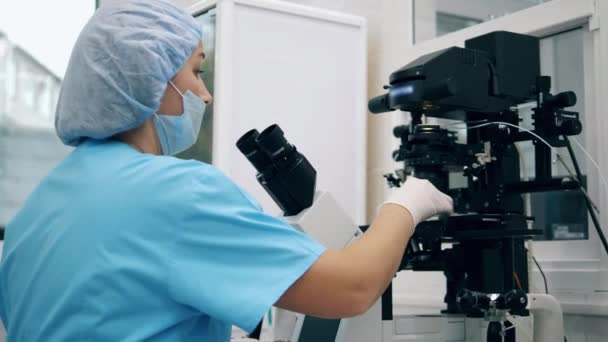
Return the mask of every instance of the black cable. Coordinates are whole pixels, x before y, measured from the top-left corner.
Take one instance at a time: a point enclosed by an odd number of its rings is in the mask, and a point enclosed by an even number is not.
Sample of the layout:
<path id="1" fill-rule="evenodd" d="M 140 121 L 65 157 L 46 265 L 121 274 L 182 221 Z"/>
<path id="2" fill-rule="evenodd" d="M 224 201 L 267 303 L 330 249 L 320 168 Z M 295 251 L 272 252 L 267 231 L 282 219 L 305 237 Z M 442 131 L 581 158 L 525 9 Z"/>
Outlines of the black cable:
<path id="1" fill-rule="evenodd" d="M 546 277 L 541 267 L 533 255 L 532 258 L 534 262 L 539 270 L 543 278 L 545 290 L 546 294 L 548 294 L 548 285 Z"/>
<path id="2" fill-rule="evenodd" d="M 587 206 L 589 214 L 593 222 L 599 237 L 603 245 L 605 251 L 608 255 L 608 241 L 607 241 L 595 212 L 592 208 L 592 204 L 589 198 L 585 197 L 585 202 Z M 576 172 L 580 188 L 583 189 L 582 178 L 582 174 L 571 144 L 567 136 L 564 136 L 567 148 Z"/>

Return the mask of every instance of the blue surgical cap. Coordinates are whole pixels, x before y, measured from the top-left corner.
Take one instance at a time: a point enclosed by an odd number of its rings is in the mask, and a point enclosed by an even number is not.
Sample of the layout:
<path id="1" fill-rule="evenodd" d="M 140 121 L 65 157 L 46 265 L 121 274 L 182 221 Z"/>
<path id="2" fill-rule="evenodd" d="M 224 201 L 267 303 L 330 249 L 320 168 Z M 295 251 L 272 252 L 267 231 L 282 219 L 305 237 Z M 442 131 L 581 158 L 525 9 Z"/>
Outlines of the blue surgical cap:
<path id="1" fill-rule="evenodd" d="M 141 125 L 158 110 L 161 98 L 168 83 L 184 65 L 202 39 L 202 28 L 193 17 L 167 0 L 105 0 L 80 33 L 73 50 L 59 96 L 55 120 L 56 133 L 65 144 L 75 146 L 85 138 L 104 139 Z"/>

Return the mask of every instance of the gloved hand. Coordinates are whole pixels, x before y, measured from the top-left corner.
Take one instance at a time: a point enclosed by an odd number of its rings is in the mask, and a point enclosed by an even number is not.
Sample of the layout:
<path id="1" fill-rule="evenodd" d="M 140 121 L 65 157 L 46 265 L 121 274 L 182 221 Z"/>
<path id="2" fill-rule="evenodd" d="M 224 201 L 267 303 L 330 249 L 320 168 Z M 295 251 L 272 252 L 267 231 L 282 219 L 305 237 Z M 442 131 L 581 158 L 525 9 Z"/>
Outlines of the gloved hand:
<path id="1" fill-rule="evenodd" d="M 388 199 L 382 204 L 396 204 L 408 210 L 413 218 L 415 225 L 433 216 L 441 214 L 451 214 L 453 211 L 453 199 L 438 190 L 430 181 L 408 176 L 406 181 L 398 188 L 392 188 Z"/>

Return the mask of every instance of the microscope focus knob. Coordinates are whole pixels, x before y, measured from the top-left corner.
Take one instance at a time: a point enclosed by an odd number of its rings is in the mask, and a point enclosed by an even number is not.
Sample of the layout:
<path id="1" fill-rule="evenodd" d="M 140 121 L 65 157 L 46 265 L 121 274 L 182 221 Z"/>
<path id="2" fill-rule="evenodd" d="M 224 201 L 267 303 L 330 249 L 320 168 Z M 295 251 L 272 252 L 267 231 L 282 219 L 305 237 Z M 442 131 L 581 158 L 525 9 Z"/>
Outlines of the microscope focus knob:
<path id="1" fill-rule="evenodd" d="M 469 312 L 478 309 L 484 310 L 489 308 L 490 300 L 488 296 L 482 293 L 477 292 L 468 290 L 465 289 L 458 294 L 457 298 L 457 302 L 460 308 L 465 312 Z"/>
<path id="2" fill-rule="evenodd" d="M 405 125 L 400 125 L 395 127 L 394 126 L 393 133 L 394 137 L 398 138 L 402 138 L 407 137 L 407 136 L 409 133 L 409 126 Z"/>
<path id="3" fill-rule="evenodd" d="M 521 290 L 514 290 L 507 292 L 504 296 L 506 309 L 514 311 L 520 311 L 526 308 L 528 303 L 528 299 L 526 293 Z"/>

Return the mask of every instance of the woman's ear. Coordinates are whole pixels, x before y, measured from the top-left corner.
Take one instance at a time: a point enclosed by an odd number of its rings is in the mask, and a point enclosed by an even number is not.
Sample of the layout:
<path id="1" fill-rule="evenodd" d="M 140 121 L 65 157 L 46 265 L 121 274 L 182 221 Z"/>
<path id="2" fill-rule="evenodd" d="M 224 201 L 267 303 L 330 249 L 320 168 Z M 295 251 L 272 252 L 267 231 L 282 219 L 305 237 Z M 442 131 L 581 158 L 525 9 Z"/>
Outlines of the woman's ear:
<path id="1" fill-rule="evenodd" d="M 157 113 L 163 115 L 179 115 L 183 113 L 183 106 L 180 94 L 168 83 L 163 94 L 160 101 L 160 105 L 158 109 Z"/>

